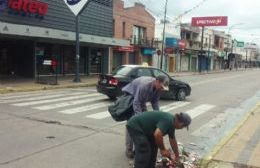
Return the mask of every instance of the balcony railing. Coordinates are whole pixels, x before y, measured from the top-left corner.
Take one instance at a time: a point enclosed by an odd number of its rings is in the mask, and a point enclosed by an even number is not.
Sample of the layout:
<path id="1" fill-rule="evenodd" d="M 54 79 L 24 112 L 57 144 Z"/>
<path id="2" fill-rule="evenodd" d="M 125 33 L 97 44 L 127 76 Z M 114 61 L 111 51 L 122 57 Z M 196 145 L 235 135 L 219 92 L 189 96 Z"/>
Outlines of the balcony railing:
<path id="1" fill-rule="evenodd" d="M 130 39 L 130 44 L 133 45 L 143 47 L 157 48 L 159 44 L 159 41 L 153 38 L 152 39 L 146 38 L 141 38 L 137 36 L 131 36 Z"/>

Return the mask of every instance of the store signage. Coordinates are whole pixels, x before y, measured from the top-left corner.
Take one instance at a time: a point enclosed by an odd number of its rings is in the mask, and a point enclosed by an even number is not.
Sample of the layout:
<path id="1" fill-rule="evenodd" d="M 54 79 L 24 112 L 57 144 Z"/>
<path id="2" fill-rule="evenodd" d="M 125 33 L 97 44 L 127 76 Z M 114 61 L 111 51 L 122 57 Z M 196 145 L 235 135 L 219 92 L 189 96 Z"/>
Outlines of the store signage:
<path id="1" fill-rule="evenodd" d="M 133 52 L 134 50 L 133 46 L 119 46 L 114 48 L 115 51 L 124 52 Z"/>
<path id="2" fill-rule="evenodd" d="M 174 49 L 172 48 L 166 48 L 164 49 L 165 53 L 169 54 L 173 54 L 174 53 Z"/>
<path id="3" fill-rule="evenodd" d="M 154 51 L 154 49 L 150 48 L 142 48 L 142 50 L 141 50 L 143 55 L 153 55 Z"/>
<path id="4" fill-rule="evenodd" d="M 11 9 L 19 11 L 22 11 L 26 13 L 38 14 L 42 16 L 46 14 L 48 9 L 48 4 L 46 3 L 36 1 L 24 0 L 8 0 L 8 7 Z"/>
<path id="5" fill-rule="evenodd" d="M 166 47 L 173 47 L 177 46 L 177 40 L 178 39 L 174 38 L 167 37 L 166 40 Z"/>
<path id="6" fill-rule="evenodd" d="M 178 45 L 179 49 L 183 49 L 181 50 L 185 49 L 186 45 L 186 44 L 185 40 L 178 40 Z"/>
<path id="7" fill-rule="evenodd" d="M 195 27 L 213 26 L 227 26 L 228 21 L 228 17 L 226 16 L 215 16 L 211 17 L 192 17 L 192 23 L 191 25 Z"/>
<path id="8" fill-rule="evenodd" d="M 89 0 L 64 0 L 65 3 L 73 13 L 76 17 L 78 14 Z"/>

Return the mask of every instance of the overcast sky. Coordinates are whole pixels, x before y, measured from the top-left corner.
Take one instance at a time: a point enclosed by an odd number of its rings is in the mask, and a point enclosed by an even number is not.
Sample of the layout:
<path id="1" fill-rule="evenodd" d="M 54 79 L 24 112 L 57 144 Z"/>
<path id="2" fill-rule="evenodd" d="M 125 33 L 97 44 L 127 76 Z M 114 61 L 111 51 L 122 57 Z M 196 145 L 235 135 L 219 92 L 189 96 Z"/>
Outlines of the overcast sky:
<path id="1" fill-rule="evenodd" d="M 228 26 L 224 27 L 211 27 L 214 29 L 223 30 L 227 32 L 230 30 L 230 34 L 239 41 L 250 42 L 254 42 L 260 44 L 260 0 L 168 0 L 167 10 L 167 15 L 169 20 L 174 20 L 174 17 L 178 16 L 188 11 L 191 11 L 182 17 L 182 22 L 191 22 L 191 17 L 208 16 L 228 16 Z M 150 11 L 154 16 L 162 19 L 164 14 L 164 5 L 166 0 L 124 0 L 126 6 L 133 5 L 134 2 L 140 2 L 146 5 L 148 11 Z"/>

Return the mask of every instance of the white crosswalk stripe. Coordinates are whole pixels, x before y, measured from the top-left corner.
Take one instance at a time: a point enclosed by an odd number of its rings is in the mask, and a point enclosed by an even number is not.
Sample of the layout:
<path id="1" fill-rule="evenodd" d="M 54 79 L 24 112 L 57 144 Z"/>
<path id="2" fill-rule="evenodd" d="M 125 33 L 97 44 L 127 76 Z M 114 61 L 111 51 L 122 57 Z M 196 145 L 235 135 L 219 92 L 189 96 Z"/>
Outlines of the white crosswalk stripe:
<path id="1" fill-rule="evenodd" d="M 78 105 L 80 104 L 93 102 L 99 100 L 105 99 L 107 97 L 103 96 L 101 97 L 91 98 L 89 99 L 77 100 L 66 102 L 56 104 L 52 104 L 43 106 L 33 107 L 33 109 L 44 110 L 49 110 L 59 108 L 70 106 L 74 105 Z"/>
<path id="2" fill-rule="evenodd" d="M 176 103 L 172 103 L 161 107 L 160 110 L 167 112 L 168 112 L 175 109 L 186 106 L 187 105 L 191 103 L 189 102 L 174 102 Z"/>
<path id="3" fill-rule="evenodd" d="M 65 93 L 61 94 L 47 95 L 34 97 L 26 98 L 16 99 L 8 100 L 4 100 L 0 101 L 0 103 L 15 103 L 20 102 L 31 101 L 40 100 L 54 98 L 60 97 L 68 95 L 79 95 L 83 93 L 74 93 L 64 94 Z"/>
<path id="4" fill-rule="evenodd" d="M 188 113 L 191 117 L 193 119 L 202 114 L 210 110 L 216 106 L 214 105 L 207 104 L 204 104 L 200 105 L 188 111 L 185 112 Z"/>
<path id="5" fill-rule="evenodd" d="M 177 101 L 179 102 L 174 102 L 160 107 L 160 110 L 168 112 L 174 109 L 176 109 L 187 105 L 191 103 L 189 102 L 181 102 Z M 107 118 L 111 116 L 109 112 L 107 111 L 103 112 L 101 112 L 85 116 L 86 118 L 99 119 L 103 119 Z M 148 102 L 148 106 L 151 106 L 150 102 L 149 104 Z"/>
<path id="6" fill-rule="evenodd" d="M 101 94 L 94 93 L 96 94 L 91 94 L 85 95 L 87 94 L 81 95 L 82 93 L 78 95 L 80 96 L 73 96 L 60 98 L 54 99 L 52 99 L 37 101 L 26 102 L 14 104 L 11 105 L 18 106 L 26 106 L 39 104 L 50 103 L 61 101 L 70 100 L 83 98 L 92 97 L 100 95 Z"/>
<path id="7" fill-rule="evenodd" d="M 104 119 L 112 116 L 110 114 L 108 111 L 104 111 L 104 112 L 97 113 L 85 116 L 87 117 L 85 118 L 99 119 Z"/>
<path id="8" fill-rule="evenodd" d="M 98 104 L 94 104 L 80 107 L 76 108 L 68 109 L 60 111 L 59 111 L 60 113 L 69 114 L 73 114 L 78 113 L 85 112 L 96 109 L 104 107 L 106 107 L 110 104 L 108 103 L 96 103 Z"/>
<path id="9" fill-rule="evenodd" d="M 1 103 L 1 100 L 15 99 L 19 98 L 23 98 L 35 96 L 39 96 L 48 95 L 46 94 L 50 95 L 55 94 L 55 95 L 60 94 L 66 94 L 66 92 L 64 91 L 43 91 L 45 92 L 27 93 L 23 93 L 17 94 L 17 93 L 14 95 L 15 94 L 1 95 L 0 100 Z"/>
<path id="10" fill-rule="evenodd" d="M 14 106 L 20 106 L 18 107 L 26 106 L 30 106 L 30 108 L 43 111 L 56 109 L 54 110 L 63 114 L 67 114 L 71 115 L 80 113 L 86 117 L 84 118 L 103 120 L 101 119 L 111 118 L 110 114 L 107 110 L 108 105 L 112 102 L 105 101 L 107 97 L 98 93 L 89 92 L 91 93 L 83 92 L 72 92 L 60 91 L 58 92 L 52 92 L 46 93 L 40 92 L 27 94 L 9 95 L 1 98 L 0 103 L 8 103 Z M 214 108 L 216 105 L 206 104 L 201 104 L 197 106 L 190 109 L 186 111 L 191 117 L 193 119 L 201 115 Z M 174 110 L 182 107 L 186 107 L 186 109 L 191 102 L 183 101 L 174 101 L 161 106 L 160 109 L 161 111 L 170 112 L 174 112 Z M 92 113 L 85 115 L 83 114 L 87 112 Z M 152 107 L 148 104 L 149 109 Z M 79 106 L 74 107 L 78 104 Z M 95 111 L 95 113 L 92 112 Z"/>

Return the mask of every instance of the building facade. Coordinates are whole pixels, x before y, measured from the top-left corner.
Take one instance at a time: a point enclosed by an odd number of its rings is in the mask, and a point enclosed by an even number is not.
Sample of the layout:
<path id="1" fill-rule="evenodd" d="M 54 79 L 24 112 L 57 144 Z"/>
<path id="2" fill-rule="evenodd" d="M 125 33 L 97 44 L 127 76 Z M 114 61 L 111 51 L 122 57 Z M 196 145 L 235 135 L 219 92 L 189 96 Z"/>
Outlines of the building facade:
<path id="1" fill-rule="evenodd" d="M 38 0 L 34 1 L 16 0 L 2 0 L 0 6 L 0 75 L 14 75 L 29 77 L 34 77 L 40 73 L 57 73 L 61 75 L 75 74 L 75 16 L 66 5 L 64 1 L 52 0 Z M 79 70 L 80 74 L 96 74 L 108 72 L 109 46 L 126 46 L 130 43 L 126 40 L 114 39 L 112 30 L 113 24 L 113 17 L 112 0 L 92 0 L 86 7 L 79 16 L 80 42 L 80 61 Z"/>
<path id="2" fill-rule="evenodd" d="M 110 51 L 111 55 L 110 60 L 111 70 L 112 70 L 119 66 L 123 64 L 141 64 L 146 61 L 150 65 L 152 65 L 152 56 L 154 51 L 154 47 L 153 43 L 155 27 L 155 18 L 151 14 L 147 12 L 144 5 L 139 3 L 135 3 L 134 6 L 126 8 L 124 6 L 124 2 L 121 0 L 113 0 L 113 37 L 115 38 L 129 40 L 131 45 L 124 47 L 118 46 L 112 47 Z"/>

